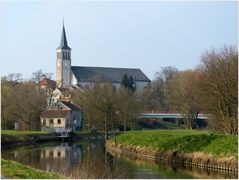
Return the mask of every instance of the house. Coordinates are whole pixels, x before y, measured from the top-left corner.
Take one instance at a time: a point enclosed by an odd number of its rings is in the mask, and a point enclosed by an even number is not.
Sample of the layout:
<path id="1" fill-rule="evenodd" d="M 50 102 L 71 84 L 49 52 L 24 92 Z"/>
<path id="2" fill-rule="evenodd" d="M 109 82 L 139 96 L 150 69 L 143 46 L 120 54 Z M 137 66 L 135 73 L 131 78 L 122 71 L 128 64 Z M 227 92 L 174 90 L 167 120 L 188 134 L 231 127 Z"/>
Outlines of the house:
<path id="1" fill-rule="evenodd" d="M 56 87 L 52 93 L 52 97 L 51 102 L 52 104 L 57 102 L 58 101 L 70 101 L 71 95 L 71 93 L 73 89 L 71 88 L 60 88 Z"/>
<path id="2" fill-rule="evenodd" d="M 40 88 L 43 89 L 48 90 L 49 89 L 54 90 L 56 87 L 56 82 L 55 81 L 48 78 L 43 78 L 40 82 Z"/>
<path id="3" fill-rule="evenodd" d="M 50 131 L 57 132 L 65 130 L 66 131 L 77 131 L 81 129 L 82 125 L 83 117 L 81 109 L 70 102 L 64 101 L 58 101 L 48 106 L 42 113 L 40 117 L 41 125 L 41 130 L 44 131 Z"/>
<path id="4" fill-rule="evenodd" d="M 144 88 L 149 86 L 151 81 L 140 69 L 134 68 L 128 68 L 106 67 L 99 67 L 77 66 L 71 66 L 71 49 L 68 45 L 65 30 L 64 23 L 63 26 L 60 44 L 56 51 L 56 81 L 57 87 L 62 88 L 68 88 L 73 86 L 78 88 L 82 90 L 86 90 L 94 86 L 94 82 L 107 83 L 111 83 L 117 90 L 120 86 L 124 75 L 130 76 L 133 78 L 136 91 L 142 91 Z"/>

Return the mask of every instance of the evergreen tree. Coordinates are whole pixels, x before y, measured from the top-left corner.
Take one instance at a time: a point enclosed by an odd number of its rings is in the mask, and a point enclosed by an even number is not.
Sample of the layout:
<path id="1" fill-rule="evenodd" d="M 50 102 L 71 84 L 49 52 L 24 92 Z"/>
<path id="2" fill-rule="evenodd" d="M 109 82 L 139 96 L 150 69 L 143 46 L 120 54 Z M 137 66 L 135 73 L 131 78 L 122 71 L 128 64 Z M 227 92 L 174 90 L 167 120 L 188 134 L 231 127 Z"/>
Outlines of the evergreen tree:
<path id="1" fill-rule="evenodd" d="M 121 84 L 127 89 L 131 92 L 133 93 L 134 92 L 136 88 L 135 87 L 135 83 L 132 76 L 131 77 L 131 74 L 129 78 L 127 74 L 123 74 L 125 75 L 123 76 Z"/>
<path id="2" fill-rule="evenodd" d="M 130 82 L 129 78 L 127 74 L 123 74 L 125 75 L 123 76 L 121 84 L 126 88 L 129 88 L 129 84 Z"/>

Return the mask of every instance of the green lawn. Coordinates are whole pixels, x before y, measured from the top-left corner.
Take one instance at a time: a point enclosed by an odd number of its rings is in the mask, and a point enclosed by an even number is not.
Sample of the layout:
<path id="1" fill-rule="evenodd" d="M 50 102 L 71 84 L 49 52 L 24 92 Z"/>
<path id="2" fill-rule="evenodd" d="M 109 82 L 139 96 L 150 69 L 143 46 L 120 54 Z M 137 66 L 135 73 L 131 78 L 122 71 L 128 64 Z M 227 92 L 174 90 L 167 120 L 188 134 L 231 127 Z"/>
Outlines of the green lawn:
<path id="1" fill-rule="evenodd" d="M 48 136 L 49 134 L 50 133 L 39 131 L 22 131 L 6 130 L 1 130 L 1 139 L 2 143 L 21 142 L 26 141 L 30 141 L 33 139 L 31 138 L 36 138 L 40 136 Z"/>
<path id="2" fill-rule="evenodd" d="M 131 131 L 124 133 L 120 134 L 117 138 L 117 143 L 129 146 L 138 146 L 152 149 L 156 149 L 163 152 L 168 150 L 172 151 L 187 152 L 201 152 L 213 155 L 217 157 L 234 156 L 232 157 L 238 158 L 238 137 L 236 136 L 227 135 L 211 133 L 205 131 L 189 130 L 149 130 L 145 131 Z"/>
<path id="3" fill-rule="evenodd" d="M 43 171 L 36 169 L 30 167 L 19 163 L 14 161 L 7 160 L 1 159 L 1 173 L 5 178 L 20 179 L 63 179 L 67 178 L 59 174 L 51 172 Z"/>
<path id="4" fill-rule="evenodd" d="M 1 134 L 4 135 L 27 135 L 42 134 L 47 134 L 47 132 L 39 131 L 22 131 L 8 130 L 1 130 Z"/>

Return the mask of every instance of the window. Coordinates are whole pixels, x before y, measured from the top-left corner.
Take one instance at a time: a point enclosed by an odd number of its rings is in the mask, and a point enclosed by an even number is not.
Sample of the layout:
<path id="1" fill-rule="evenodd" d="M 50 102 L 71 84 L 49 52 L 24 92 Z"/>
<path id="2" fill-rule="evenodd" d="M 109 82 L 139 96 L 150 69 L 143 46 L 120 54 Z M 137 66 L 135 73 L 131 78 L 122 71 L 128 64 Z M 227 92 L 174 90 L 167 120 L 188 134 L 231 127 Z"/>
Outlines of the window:
<path id="1" fill-rule="evenodd" d="M 43 119 L 43 124 L 45 127 L 46 123 L 46 119 Z"/>
<path id="2" fill-rule="evenodd" d="M 49 154 L 50 157 L 53 157 L 53 151 L 50 151 Z"/>
<path id="3" fill-rule="evenodd" d="M 61 119 L 58 119 L 57 122 L 59 124 L 61 124 Z"/>
<path id="4" fill-rule="evenodd" d="M 50 119 L 50 124 L 53 124 L 53 119 Z"/>
<path id="5" fill-rule="evenodd" d="M 61 156 L 61 152 L 59 150 L 57 153 L 58 158 L 59 157 Z"/>

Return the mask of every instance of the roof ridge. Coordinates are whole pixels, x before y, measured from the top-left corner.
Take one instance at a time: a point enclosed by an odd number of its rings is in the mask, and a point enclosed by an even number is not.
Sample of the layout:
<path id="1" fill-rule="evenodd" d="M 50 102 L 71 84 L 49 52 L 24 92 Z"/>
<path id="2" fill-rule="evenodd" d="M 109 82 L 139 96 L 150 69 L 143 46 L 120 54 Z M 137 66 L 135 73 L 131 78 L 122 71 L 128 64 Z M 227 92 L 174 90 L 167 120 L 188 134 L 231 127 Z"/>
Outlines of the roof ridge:
<path id="1" fill-rule="evenodd" d="M 77 67 L 90 68 L 100 68 L 104 69 L 102 68 L 107 69 L 127 69 L 138 70 L 142 70 L 139 68 L 132 68 L 118 67 L 108 67 L 94 66 L 70 66 L 73 67 Z"/>

